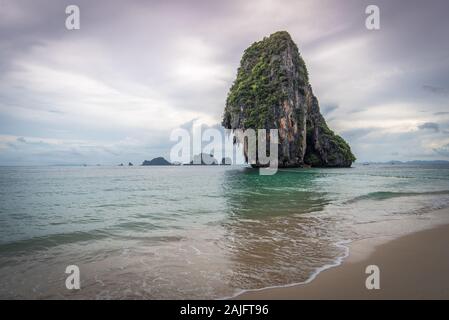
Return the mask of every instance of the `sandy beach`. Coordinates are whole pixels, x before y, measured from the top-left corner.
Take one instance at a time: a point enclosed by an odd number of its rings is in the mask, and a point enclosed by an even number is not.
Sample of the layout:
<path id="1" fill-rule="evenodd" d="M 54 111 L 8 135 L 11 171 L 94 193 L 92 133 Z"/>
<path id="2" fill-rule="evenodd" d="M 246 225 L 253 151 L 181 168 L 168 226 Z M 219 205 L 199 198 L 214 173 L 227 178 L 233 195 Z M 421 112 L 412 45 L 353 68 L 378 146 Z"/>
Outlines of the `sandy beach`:
<path id="1" fill-rule="evenodd" d="M 266 289 L 246 292 L 236 297 L 236 299 L 373 299 L 449 299 L 449 224 L 444 224 L 391 239 L 385 238 L 375 238 L 356 241 L 349 245 L 349 255 L 341 265 L 330 268 L 318 274 L 315 279 L 308 283 L 284 287 Z M 369 275 L 364 273 L 367 265 L 377 265 L 380 270 L 380 290 L 368 290 L 365 286 L 366 279 Z M 439 214 L 449 214 L 449 209 L 440 210 Z"/>

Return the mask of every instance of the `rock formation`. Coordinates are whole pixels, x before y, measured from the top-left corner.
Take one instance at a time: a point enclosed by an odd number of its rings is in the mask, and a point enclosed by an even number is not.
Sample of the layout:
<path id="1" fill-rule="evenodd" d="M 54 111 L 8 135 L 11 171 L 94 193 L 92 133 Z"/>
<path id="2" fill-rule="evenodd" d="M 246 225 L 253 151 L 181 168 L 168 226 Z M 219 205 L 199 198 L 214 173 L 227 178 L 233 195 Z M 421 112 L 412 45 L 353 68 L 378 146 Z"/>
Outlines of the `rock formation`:
<path id="1" fill-rule="evenodd" d="M 222 165 L 231 165 L 232 163 L 232 159 L 229 157 L 222 157 L 221 164 Z"/>
<path id="2" fill-rule="evenodd" d="M 194 156 L 192 161 L 190 161 L 189 165 L 217 165 L 218 163 L 216 159 L 214 158 L 213 154 L 200 153 L 200 154 Z"/>
<path id="3" fill-rule="evenodd" d="M 158 157 L 151 160 L 152 161 L 145 160 L 143 161 L 142 166 L 160 166 L 171 165 L 171 163 L 166 160 L 166 159 L 162 157 Z"/>
<path id="4" fill-rule="evenodd" d="M 308 71 L 295 43 L 287 32 L 281 31 L 251 45 L 244 53 L 237 73 L 237 77 L 230 90 L 227 98 L 222 125 L 228 129 L 278 129 L 279 137 L 278 154 L 280 167 L 299 167 L 303 166 L 326 167 L 349 167 L 356 160 L 348 144 L 339 136 L 330 130 L 320 112 L 318 101 L 314 95 L 308 77 Z"/>

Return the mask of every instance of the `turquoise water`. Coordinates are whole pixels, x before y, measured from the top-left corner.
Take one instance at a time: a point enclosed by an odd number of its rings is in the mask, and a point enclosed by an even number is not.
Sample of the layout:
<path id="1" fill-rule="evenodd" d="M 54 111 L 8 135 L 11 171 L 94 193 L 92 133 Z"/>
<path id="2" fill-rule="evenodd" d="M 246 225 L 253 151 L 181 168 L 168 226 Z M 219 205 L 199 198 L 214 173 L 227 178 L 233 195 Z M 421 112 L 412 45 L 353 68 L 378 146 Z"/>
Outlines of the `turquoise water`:
<path id="1" fill-rule="evenodd" d="M 290 284 L 305 281 L 320 268 L 333 263 L 345 253 L 338 242 L 366 237 L 379 232 L 366 227 L 373 223 L 420 217 L 430 218 L 432 210 L 449 207 L 449 167 L 441 166 L 370 165 L 344 169 L 285 169 L 272 176 L 261 176 L 256 169 L 225 166 L 175 167 L 0 167 L 0 298 L 155 298 L 218 298 L 231 296 L 243 290 Z M 65 288 L 65 267 L 76 264 L 81 270 L 81 291 L 70 291 Z"/>

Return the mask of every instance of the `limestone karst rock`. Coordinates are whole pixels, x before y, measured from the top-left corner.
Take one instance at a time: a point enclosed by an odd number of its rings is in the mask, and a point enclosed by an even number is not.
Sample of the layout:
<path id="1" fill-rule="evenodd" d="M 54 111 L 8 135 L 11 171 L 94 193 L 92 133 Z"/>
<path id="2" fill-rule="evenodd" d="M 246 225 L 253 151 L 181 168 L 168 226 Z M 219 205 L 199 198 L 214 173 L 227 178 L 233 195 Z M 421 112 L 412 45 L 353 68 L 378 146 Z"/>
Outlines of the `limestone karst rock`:
<path id="1" fill-rule="evenodd" d="M 151 160 L 152 161 L 146 160 L 144 160 L 142 164 L 142 166 L 160 166 L 171 165 L 171 163 L 166 160 L 166 159 L 162 157 L 158 157 Z"/>
<path id="2" fill-rule="evenodd" d="M 355 160 L 350 148 L 345 140 L 330 130 L 320 112 L 318 100 L 314 95 L 309 81 L 307 68 L 296 46 L 287 31 L 279 31 L 264 39 L 251 45 L 244 53 L 237 73 L 237 77 L 230 90 L 227 99 L 222 124 L 226 129 L 278 129 L 279 136 L 278 155 L 279 167 L 299 167 L 308 165 L 318 167 L 350 167 Z"/>

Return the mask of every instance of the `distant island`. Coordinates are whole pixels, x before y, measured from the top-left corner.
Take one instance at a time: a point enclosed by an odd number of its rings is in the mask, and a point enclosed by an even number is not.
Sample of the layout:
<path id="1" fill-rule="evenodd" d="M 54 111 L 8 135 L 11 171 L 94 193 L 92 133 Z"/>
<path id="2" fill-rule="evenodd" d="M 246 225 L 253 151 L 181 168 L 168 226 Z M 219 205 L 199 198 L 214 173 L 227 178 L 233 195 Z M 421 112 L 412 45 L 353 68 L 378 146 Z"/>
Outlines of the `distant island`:
<path id="1" fill-rule="evenodd" d="M 192 161 L 188 164 L 185 165 L 218 165 L 218 161 L 214 158 L 212 154 L 209 154 L 201 153 L 199 154 L 194 156 Z"/>
<path id="2" fill-rule="evenodd" d="M 445 160 L 419 160 L 403 161 L 391 160 L 393 161 L 381 162 L 366 162 L 360 163 L 358 164 L 369 165 L 381 164 L 396 165 L 449 165 L 449 161 Z"/>
<path id="3" fill-rule="evenodd" d="M 221 163 L 221 165 L 231 165 L 232 163 L 232 159 L 228 157 L 223 157 Z"/>
<path id="4" fill-rule="evenodd" d="M 232 165 L 232 159 L 227 157 L 223 157 L 220 163 L 214 158 L 213 154 L 200 153 L 199 155 L 194 155 L 192 160 L 188 163 L 183 164 L 179 163 L 171 163 L 162 157 L 157 157 L 151 160 L 144 160 L 141 166 L 170 166 L 183 165 L 187 166 L 204 165 Z M 130 167 L 133 164 L 129 163 Z"/>
<path id="5" fill-rule="evenodd" d="M 172 165 L 171 163 L 164 158 L 162 157 L 158 157 L 148 161 L 150 160 L 144 160 L 142 164 L 142 166 L 168 166 Z"/>

